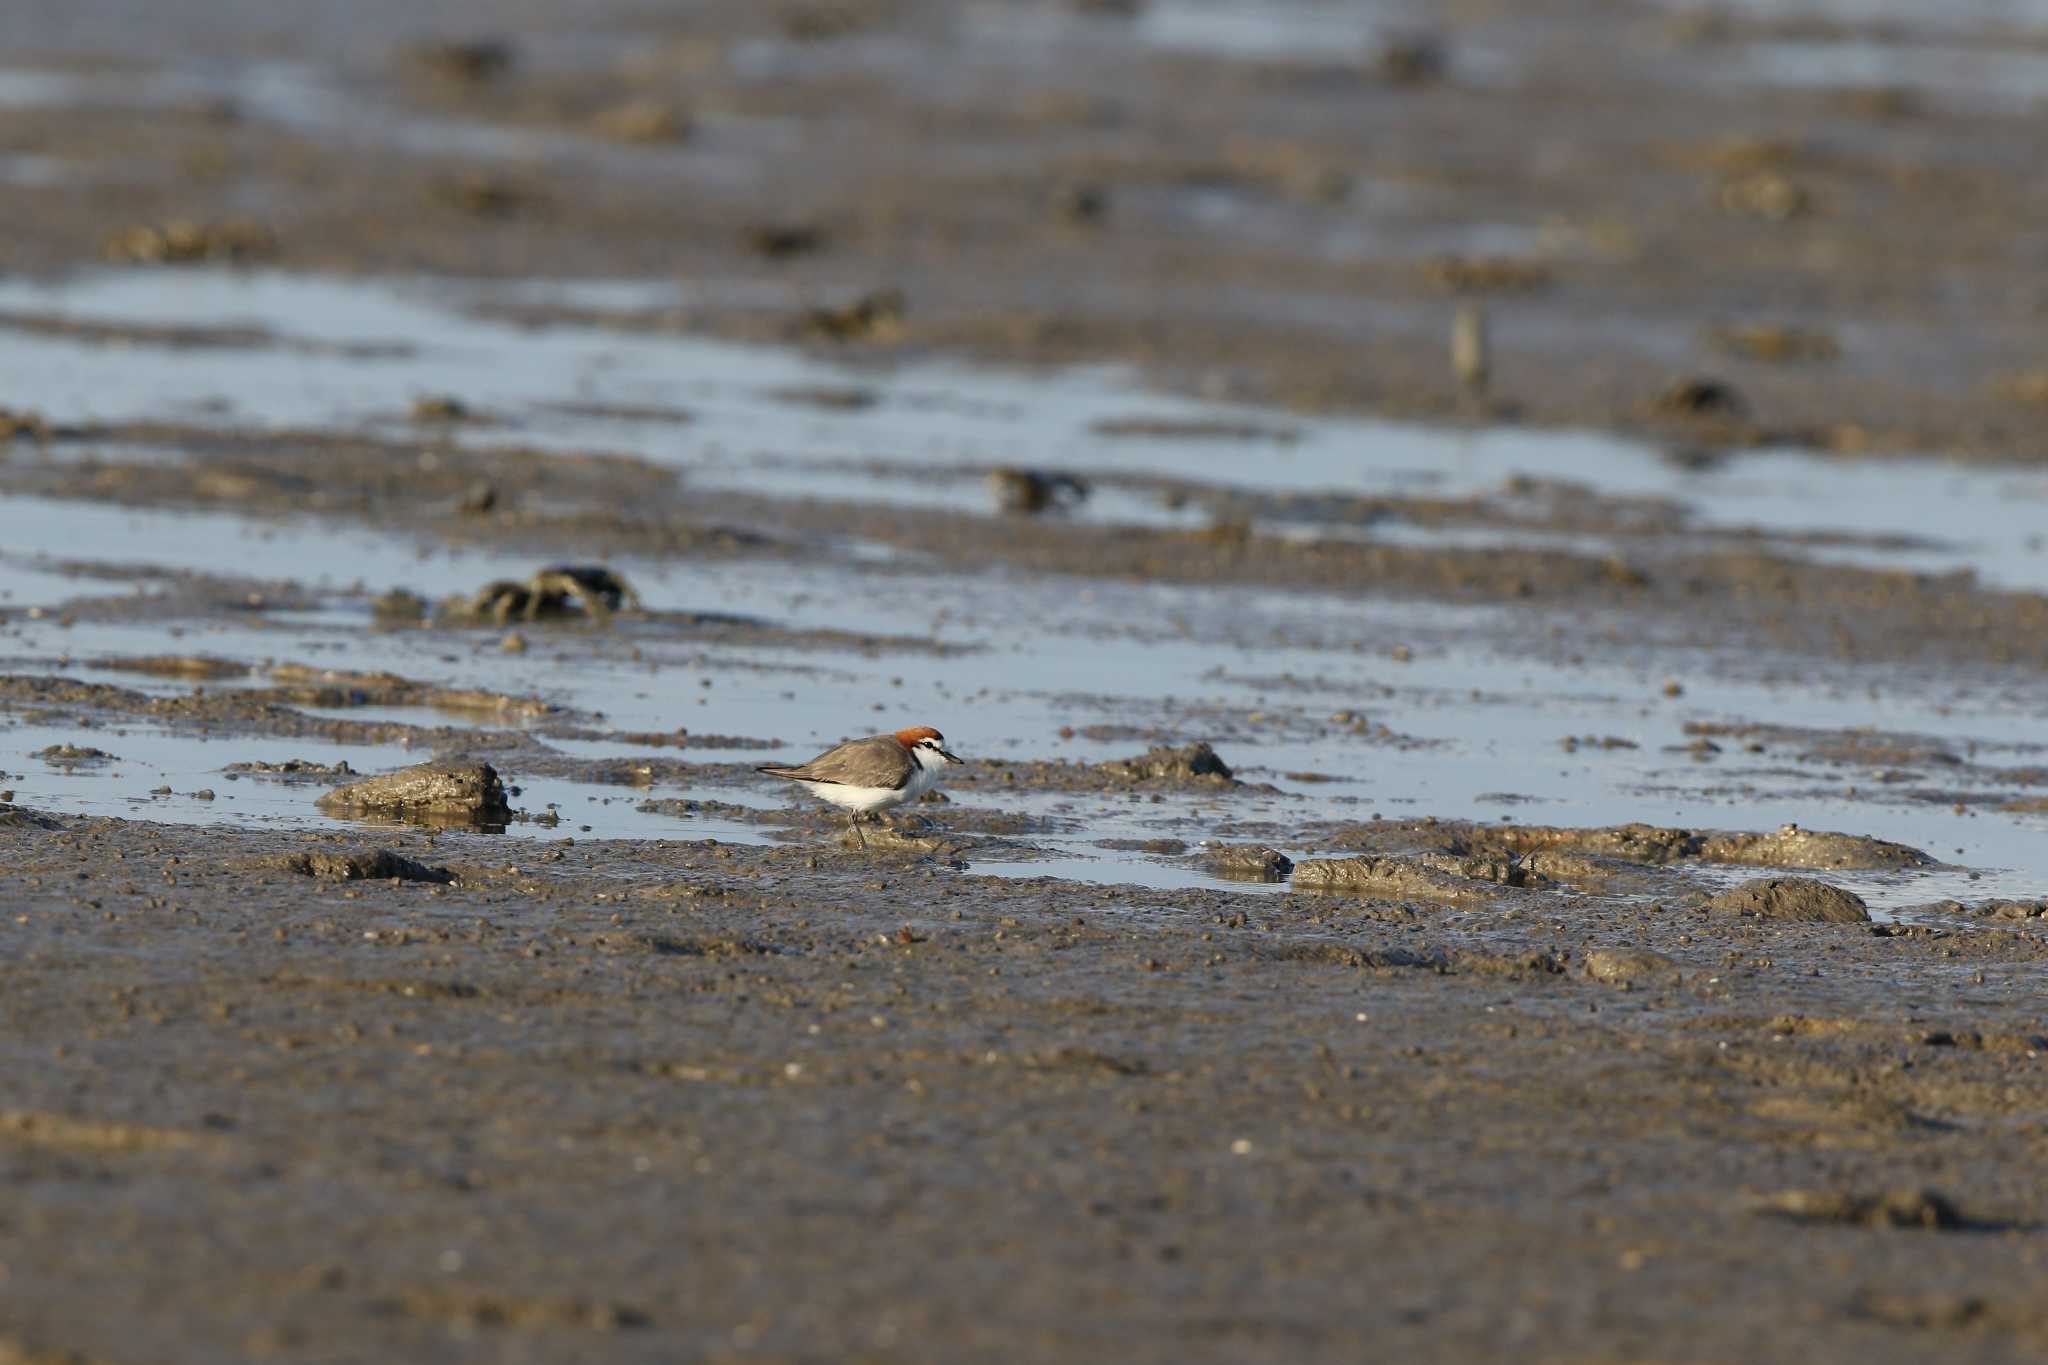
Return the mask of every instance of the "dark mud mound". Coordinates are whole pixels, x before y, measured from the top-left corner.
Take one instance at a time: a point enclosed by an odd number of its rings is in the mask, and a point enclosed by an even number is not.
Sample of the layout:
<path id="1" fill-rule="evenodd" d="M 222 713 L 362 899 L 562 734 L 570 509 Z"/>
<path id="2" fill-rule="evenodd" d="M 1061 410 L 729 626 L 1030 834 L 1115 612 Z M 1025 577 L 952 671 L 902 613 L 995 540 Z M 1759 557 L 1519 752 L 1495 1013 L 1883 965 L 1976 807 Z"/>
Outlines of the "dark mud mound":
<path id="1" fill-rule="evenodd" d="M 1850 923 L 1868 922 L 1870 918 L 1864 901 L 1853 894 L 1812 878 L 1788 877 L 1755 879 L 1709 900 L 1708 906 L 1715 911 L 1780 921 Z"/>
<path id="2" fill-rule="evenodd" d="M 1366 855 L 1348 858 L 1307 860 L 1296 867 L 1292 881 L 1297 888 L 1338 891 L 1399 899 L 1417 898 L 1454 904 L 1471 904 L 1491 901 L 1502 887 L 1538 887 L 1550 884 L 1521 865 L 1520 860 L 1434 853 L 1416 856 Z"/>
<path id="3" fill-rule="evenodd" d="M 1139 787 L 1157 790 L 1195 788 L 1214 790 L 1262 790 L 1245 786 L 1207 742 L 1199 741 L 1179 746 L 1156 746 L 1139 755 L 1096 763 L 1041 760 L 1029 761 L 979 760 L 971 770 L 950 779 L 952 786 L 972 788 L 980 784 L 1012 785 L 1059 791 L 1107 792 Z"/>
<path id="4" fill-rule="evenodd" d="M 1681 862 L 1704 862 L 1766 867 L 1878 870 L 1933 866 L 1935 860 L 1916 848 L 1868 836 L 1808 830 L 1789 824 L 1772 833 L 1699 831 L 1633 823 L 1613 827 L 1577 828 L 1535 826 L 1437 827 L 1418 830 L 1444 840 L 1453 851 L 1535 854 L 1571 853 L 1638 864 L 1663 865 Z M 1392 830 L 1371 835 L 1383 841 Z"/>
<path id="5" fill-rule="evenodd" d="M 1286 880 L 1294 865 L 1285 855 L 1269 847 L 1221 845 L 1200 854 L 1199 861 L 1204 870 L 1213 875 L 1229 879 L 1254 882 L 1275 883 Z"/>
<path id="6" fill-rule="evenodd" d="M 48 746 L 31 754 L 54 766 L 101 765 L 115 760 L 116 756 L 108 752 L 94 747 L 64 743 Z"/>
<path id="7" fill-rule="evenodd" d="M 0 802 L 0 829 L 54 829 L 59 827 L 59 821 L 39 812 L 8 803 Z"/>
<path id="8" fill-rule="evenodd" d="M 1219 785 L 1236 785 L 1235 775 L 1207 742 L 1198 741 L 1181 747 L 1157 746 L 1136 757 L 1109 761 L 1095 766 L 1097 770 L 1112 778 L 1129 782 L 1162 781 L 1181 783 L 1204 782 Z"/>
<path id="9" fill-rule="evenodd" d="M 321 809 L 338 814 L 387 814 L 413 820 L 463 822 L 478 824 L 502 823 L 511 816 L 505 792 L 496 770 L 487 764 L 450 759 L 419 765 L 335 789 L 318 799 Z"/>
<path id="10" fill-rule="evenodd" d="M 275 864 L 287 871 L 324 880 L 346 881 L 391 879 L 449 885 L 455 880 L 454 874 L 444 868 L 431 867 L 385 849 L 344 852 L 316 852 L 287 855 Z"/>
<path id="11" fill-rule="evenodd" d="M 1596 948 L 1587 950 L 1581 959 L 1585 975 L 1594 980 L 1624 988 L 1643 981 L 1674 981 L 1679 975 L 1679 966 L 1672 958 L 1650 950 L 1618 948 Z"/>

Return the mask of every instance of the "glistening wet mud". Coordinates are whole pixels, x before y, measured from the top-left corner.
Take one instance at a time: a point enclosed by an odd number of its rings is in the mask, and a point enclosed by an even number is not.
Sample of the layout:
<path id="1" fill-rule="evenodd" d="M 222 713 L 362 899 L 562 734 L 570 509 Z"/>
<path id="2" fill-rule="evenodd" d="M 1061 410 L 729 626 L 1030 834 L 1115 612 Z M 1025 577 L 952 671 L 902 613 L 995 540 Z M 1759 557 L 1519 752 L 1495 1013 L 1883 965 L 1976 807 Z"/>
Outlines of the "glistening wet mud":
<path id="1" fill-rule="evenodd" d="M 1871 19 L 1868 6 L 1478 12 L 1215 4 L 699 6 L 684 20 L 598 2 L 521 31 L 456 38 L 389 0 L 307 12 L 263 38 L 236 6 L 35 10 L 0 92 L 0 432 L 0 1360 L 499 1359 L 2016 1359 L 2039 1353 L 2047 863 L 2048 563 L 2037 528 L 2038 321 L 2024 259 L 2028 15 L 2009 5 Z M 937 725 L 970 765 L 853 844 L 841 816 L 754 769 L 912 722 Z M 1477 303 L 1492 354 L 1444 364 L 1453 310 Z"/>

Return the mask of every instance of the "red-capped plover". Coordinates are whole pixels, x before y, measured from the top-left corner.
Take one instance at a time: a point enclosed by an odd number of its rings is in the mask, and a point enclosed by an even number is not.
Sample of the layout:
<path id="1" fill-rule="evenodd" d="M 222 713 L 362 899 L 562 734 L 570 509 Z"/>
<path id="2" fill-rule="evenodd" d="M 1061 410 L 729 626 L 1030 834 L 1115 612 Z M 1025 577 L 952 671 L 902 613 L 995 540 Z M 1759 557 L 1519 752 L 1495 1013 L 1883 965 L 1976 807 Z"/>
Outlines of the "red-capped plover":
<path id="1" fill-rule="evenodd" d="M 858 823 L 862 814 L 890 808 L 915 799 L 936 785 L 945 766 L 964 762 L 945 748 L 943 736 L 936 729 L 921 726 L 848 741 L 799 766 L 761 765 L 756 771 L 797 782 L 813 795 L 850 811 L 849 826 L 865 849 L 867 843 Z"/>

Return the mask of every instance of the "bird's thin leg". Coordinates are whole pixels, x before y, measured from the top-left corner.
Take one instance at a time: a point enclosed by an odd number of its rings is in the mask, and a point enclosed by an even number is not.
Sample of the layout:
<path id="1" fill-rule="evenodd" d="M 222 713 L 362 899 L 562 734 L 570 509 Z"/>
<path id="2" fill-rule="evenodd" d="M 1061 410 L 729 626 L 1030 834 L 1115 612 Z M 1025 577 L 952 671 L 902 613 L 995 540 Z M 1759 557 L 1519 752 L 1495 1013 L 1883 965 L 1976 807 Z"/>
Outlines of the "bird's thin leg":
<path id="1" fill-rule="evenodd" d="M 859 811 L 851 811 L 849 819 L 849 828 L 856 835 L 861 848 L 865 850 L 868 846 L 863 832 L 859 826 Z"/>

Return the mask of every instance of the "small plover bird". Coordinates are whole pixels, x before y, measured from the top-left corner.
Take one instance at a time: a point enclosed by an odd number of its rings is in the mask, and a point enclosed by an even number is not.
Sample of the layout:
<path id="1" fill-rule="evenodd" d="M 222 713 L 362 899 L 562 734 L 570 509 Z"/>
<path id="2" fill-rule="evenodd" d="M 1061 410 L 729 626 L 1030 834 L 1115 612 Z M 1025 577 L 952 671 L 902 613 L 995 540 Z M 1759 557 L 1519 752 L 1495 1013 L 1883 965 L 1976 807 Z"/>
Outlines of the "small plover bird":
<path id="1" fill-rule="evenodd" d="M 814 796 L 850 811 L 849 826 L 865 849 L 867 843 L 858 823 L 862 814 L 890 808 L 915 799 L 936 785 L 945 766 L 964 762 L 945 748 L 943 736 L 933 728 L 920 726 L 846 742 L 799 766 L 762 765 L 756 771 L 797 782 Z"/>

